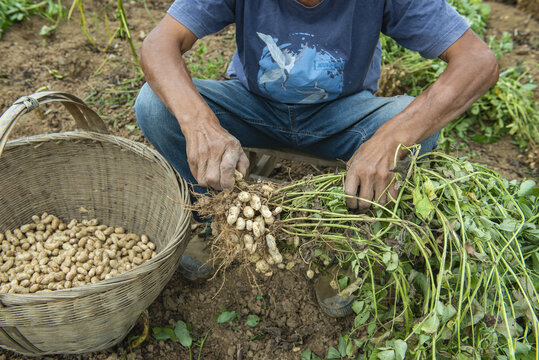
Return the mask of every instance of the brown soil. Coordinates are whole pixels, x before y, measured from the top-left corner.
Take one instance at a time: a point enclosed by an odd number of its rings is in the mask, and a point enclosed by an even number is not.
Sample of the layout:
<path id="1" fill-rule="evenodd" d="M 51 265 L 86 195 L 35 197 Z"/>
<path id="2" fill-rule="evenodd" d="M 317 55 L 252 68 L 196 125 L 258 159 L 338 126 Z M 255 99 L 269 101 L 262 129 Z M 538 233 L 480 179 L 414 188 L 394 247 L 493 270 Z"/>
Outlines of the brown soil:
<path id="1" fill-rule="evenodd" d="M 192 335 L 200 339 L 211 329 L 202 349 L 193 348 L 193 358 L 214 359 L 298 359 L 300 352 L 309 347 L 320 356 L 326 355 L 329 346 L 335 346 L 339 337 L 350 328 L 352 319 L 336 320 L 325 315 L 317 305 L 311 282 L 305 278 L 305 268 L 297 266 L 289 271 L 276 271 L 272 277 L 257 276 L 259 288 L 255 288 L 243 270 L 233 267 L 223 276 L 202 284 L 191 284 L 176 274 L 162 293 L 149 308 L 150 327 L 163 326 L 181 320 L 192 324 Z M 134 70 L 127 42 L 118 38 L 114 41 L 109 52 L 105 53 L 93 49 L 82 34 L 76 16 L 68 23 L 61 23 L 57 30 L 47 37 L 38 36 L 40 28 L 48 22 L 37 17 L 14 26 L 8 30 L 0 41 L 0 83 L 3 90 L 0 94 L 0 113 L 4 112 L 18 97 L 30 94 L 43 87 L 68 92 L 85 99 L 100 113 L 113 134 L 139 141 L 145 141 L 135 124 L 134 114 L 130 109 L 136 93 L 121 95 L 115 92 L 130 81 L 130 87 L 139 87 L 143 81 Z M 520 61 L 538 61 L 538 24 L 528 13 L 506 4 L 491 3 L 492 11 L 490 21 L 491 33 L 512 32 L 516 36 L 515 52 L 502 59 L 502 66 L 509 66 Z M 457 154 L 471 156 L 474 160 L 499 170 L 509 178 L 529 177 L 534 172 L 528 168 L 537 159 L 537 149 L 522 155 L 509 139 L 504 138 L 501 142 L 491 145 L 468 144 L 467 150 L 459 150 Z M 70 130 L 75 126 L 65 113 L 53 107 L 50 114 L 34 112 L 20 120 L 11 134 L 12 139 L 35 134 Z M 166 1 L 147 2 L 150 9 L 146 11 L 142 2 L 131 1 L 124 4 L 137 50 L 142 38 L 155 26 L 152 17 L 160 20 L 170 2 Z M 150 336 L 126 358 L 141 359 L 189 359 L 189 352 L 178 343 L 158 341 Z M 233 27 L 205 40 L 211 50 L 205 56 L 222 55 L 227 62 L 232 54 L 231 41 Z M 285 179 L 296 179 L 304 175 L 324 170 L 296 163 L 282 162 L 280 167 L 273 175 Z M 126 342 L 106 351 L 81 356 L 47 357 L 47 359 L 121 359 L 125 354 Z M 222 308 L 239 313 L 240 317 L 236 323 L 217 325 L 215 320 Z M 99 47 L 103 48 L 107 42 L 103 24 L 92 22 L 91 31 L 96 37 Z M 95 1 L 86 12 L 97 13 L 102 18 L 106 1 Z M 251 328 L 245 324 L 248 314 L 256 314 L 262 320 L 257 327 Z M 5 351 L 0 351 L 0 360 L 24 358 Z M 141 325 L 132 330 L 128 337 L 140 334 Z M 118 24 L 111 20 L 111 29 Z M 109 19 L 113 19 L 113 12 L 109 12 Z M 536 67 L 535 79 L 539 81 Z M 257 293 L 263 298 L 257 301 Z M 106 59 L 100 71 L 95 74 Z"/>
<path id="2" fill-rule="evenodd" d="M 535 0 L 498 0 L 496 1 L 512 5 L 516 5 L 518 9 L 522 10 L 527 13 L 534 17 L 537 20 L 539 20 L 539 3 Z"/>

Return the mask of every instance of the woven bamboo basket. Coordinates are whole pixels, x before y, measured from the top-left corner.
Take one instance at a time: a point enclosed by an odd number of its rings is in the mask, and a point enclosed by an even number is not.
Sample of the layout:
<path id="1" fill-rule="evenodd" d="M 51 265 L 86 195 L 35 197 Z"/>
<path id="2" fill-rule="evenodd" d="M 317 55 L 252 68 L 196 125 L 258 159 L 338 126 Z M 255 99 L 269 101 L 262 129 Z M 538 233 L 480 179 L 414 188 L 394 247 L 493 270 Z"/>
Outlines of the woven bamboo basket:
<path id="1" fill-rule="evenodd" d="M 31 222 L 31 216 L 47 212 L 54 214 L 65 221 L 97 218 L 101 223 L 113 226 L 123 226 L 131 232 L 148 235 L 156 245 L 158 255 L 144 264 L 113 278 L 81 287 L 50 292 L 30 294 L 0 294 L 0 346 L 27 355 L 60 354 L 77 354 L 105 349 L 120 342 L 135 324 L 140 315 L 160 293 L 173 274 L 187 243 L 185 238 L 189 228 L 190 214 L 187 208 L 189 197 L 187 185 L 161 155 L 143 144 L 108 134 L 102 119 L 79 99 L 69 94 L 47 91 L 18 99 L 0 118 L 0 232 Z M 7 143 L 7 137 L 15 122 L 24 114 L 46 103 L 59 102 L 71 113 L 81 131 L 47 134 L 23 138 Z"/>

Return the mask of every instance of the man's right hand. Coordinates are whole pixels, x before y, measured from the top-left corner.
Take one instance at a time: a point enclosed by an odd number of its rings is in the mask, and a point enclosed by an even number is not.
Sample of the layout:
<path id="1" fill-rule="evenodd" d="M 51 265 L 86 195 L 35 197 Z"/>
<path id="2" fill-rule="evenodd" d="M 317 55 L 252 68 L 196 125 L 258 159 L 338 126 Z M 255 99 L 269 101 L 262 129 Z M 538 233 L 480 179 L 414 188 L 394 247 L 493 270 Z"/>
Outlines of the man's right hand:
<path id="1" fill-rule="evenodd" d="M 219 190 L 232 188 L 234 184 L 234 173 L 236 169 L 244 175 L 245 175 L 249 165 L 249 161 L 242 148 L 240 142 L 223 128 L 219 124 L 213 112 L 210 116 L 214 118 L 209 121 L 204 121 L 204 126 L 193 126 L 195 127 L 182 126 L 182 131 L 186 139 L 186 147 L 189 165 L 192 173 L 199 185 L 213 188 Z"/>

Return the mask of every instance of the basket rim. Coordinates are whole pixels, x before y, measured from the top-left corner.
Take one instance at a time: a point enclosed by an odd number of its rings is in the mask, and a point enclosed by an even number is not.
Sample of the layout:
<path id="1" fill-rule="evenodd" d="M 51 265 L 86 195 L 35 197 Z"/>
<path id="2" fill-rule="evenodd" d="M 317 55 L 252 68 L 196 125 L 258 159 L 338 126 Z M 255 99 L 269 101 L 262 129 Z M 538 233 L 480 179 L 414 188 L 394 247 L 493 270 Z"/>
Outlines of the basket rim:
<path id="1" fill-rule="evenodd" d="M 155 160 L 160 164 L 164 165 L 165 169 L 171 171 L 175 174 L 177 178 L 183 180 L 176 170 L 172 167 L 160 153 L 143 143 L 115 135 L 94 132 L 83 130 L 73 130 L 73 131 L 38 134 L 19 138 L 11 140 L 6 143 L 5 150 L 19 146 L 32 145 L 43 142 L 52 141 L 87 140 L 104 142 L 116 145 L 126 149 L 138 152 L 138 155 Z"/>
<path id="2" fill-rule="evenodd" d="M 189 208 L 184 209 L 185 216 L 179 219 L 172 239 L 155 257 L 132 269 L 106 280 L 102 280 L 94 284 L 88 284 L 74 288 L 27 294 L 0 294 L 0 308 L 2 305 L 9 306 L 27 303 L 28 301 L 37 302 L 55 300 L 65 300 L 107 291 L 119 285 L 125 285 L 136 281 L 140 274 L 157 269 L 163 261 L 174 253 L 176 247 L 188 231 L 190 220 L 190 213 Z M 179 196 L 179 200 L 171 199 L 171 201 L 182 201 L 187 207 L 190 203 L 190 199 L 188 185 L 175 169 L 171 166 L 161 154 L 144 143 L 114 135 L 82 130 L 32 135 L 8 141 L 5 146 L 4 152 L 22 146 L 34 146 L 44 142 L 73 141 L 96 141 L 118 146 L 126 150 L 134 152 L 138 155 L 161 166 L 164 170 L 173 174 L 175 183 Z"/>

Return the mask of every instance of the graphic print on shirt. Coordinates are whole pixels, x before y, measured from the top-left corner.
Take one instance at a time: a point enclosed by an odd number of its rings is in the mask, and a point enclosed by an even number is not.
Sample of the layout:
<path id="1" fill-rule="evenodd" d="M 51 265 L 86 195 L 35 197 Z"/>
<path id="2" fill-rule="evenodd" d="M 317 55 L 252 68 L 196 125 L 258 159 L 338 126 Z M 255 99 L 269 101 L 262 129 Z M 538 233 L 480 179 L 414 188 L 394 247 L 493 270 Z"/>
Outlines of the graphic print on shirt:
<path id="1" fill-rule="evenodd" d="M 317 45 L 311 44 L 309 40 L 314 43 L 314 35 L 303 33 L 290 34 L 290 43 L 278 45 L 278 40 L 269 35 L 257 32 L 258 36 L 265 44 L 259 63 L 258 80 L 259 91 L 278 101 L 285 103 L 294 103 L 307 104 L 327 101 L 337 98 L 343 91 L 343 76 L 345 61 L 342 57 L 338 57 L 338 50 L 331 53 L 327 50 L 321 48 L 317 49 Z"/>

